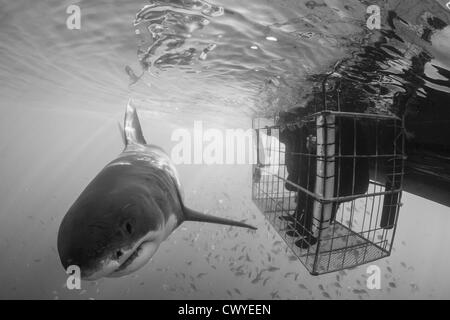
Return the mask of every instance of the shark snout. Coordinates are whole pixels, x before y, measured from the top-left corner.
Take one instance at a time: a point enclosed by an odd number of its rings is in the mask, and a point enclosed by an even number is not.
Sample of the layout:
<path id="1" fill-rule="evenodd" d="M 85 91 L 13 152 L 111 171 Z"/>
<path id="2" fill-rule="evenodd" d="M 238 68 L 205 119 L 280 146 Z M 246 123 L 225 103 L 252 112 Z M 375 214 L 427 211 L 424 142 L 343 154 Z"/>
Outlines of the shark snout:
<path id="1" fill-rule="evenodd" d="M 75 221 L 67 220 L 62 222 L 59 232 L 58 239 L 58 249 L 62 265 L 66 269 L 71 266 L 77 266 L 81 272 L 81 278 L 85 280 L 96 280 L 105 277 L 117 277 L 125 275 L 135 271 L 140 268 L 148 262 L 154 254 L 159 246 L 160 242 L 159 232 L 155 232 L 148 229 L 146 233 L 139 229 L 139 224 L 135 217 L 128 215 L 117 218 L 115 223 L 110 223 L 97 221 L 93 222 L 85 218 L 84 221 Z M 82 214 L 76 214 L 77 218 Z"/>

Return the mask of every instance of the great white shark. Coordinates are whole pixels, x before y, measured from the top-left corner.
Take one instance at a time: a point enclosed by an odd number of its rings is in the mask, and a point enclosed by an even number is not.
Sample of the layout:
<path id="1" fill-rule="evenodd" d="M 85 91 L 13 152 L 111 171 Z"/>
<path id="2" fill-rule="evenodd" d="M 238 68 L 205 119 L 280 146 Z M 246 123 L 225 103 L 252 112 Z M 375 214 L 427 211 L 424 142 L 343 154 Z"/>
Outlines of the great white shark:
<path id="1" fill-rule="evenodd" d="M 132 273 L 146 264 L 155 253 L 162 242 L 181 224 L 186 221 L 198 221 L 257 229 L 247 224 L 201 213 L 188 208 L 183 204 L 183 194 L 179 177 L 176 169 L 169 157 L 160 147 L 146 144 L 136 110 L 130 101 L 127 105 L 123 130 L 124 150 L 117 158 L 108 164 L 89 184 L 70 208 L 62 220 L 58 234 L 58 250 L 61 262 L 65 269 L 72 265 L 79 266 L 81 273 L 81 278 L 85 280 L 94 280 L 105 277 L 119 277 Z"/>

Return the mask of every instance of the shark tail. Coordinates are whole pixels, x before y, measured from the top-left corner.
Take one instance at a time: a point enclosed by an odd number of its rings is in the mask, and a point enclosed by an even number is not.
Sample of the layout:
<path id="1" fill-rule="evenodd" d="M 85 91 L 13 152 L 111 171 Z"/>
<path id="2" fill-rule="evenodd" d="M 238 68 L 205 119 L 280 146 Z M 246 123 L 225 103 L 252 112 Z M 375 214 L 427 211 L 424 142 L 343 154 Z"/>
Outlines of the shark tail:
<path id="1" fill-rule="evenodd" d="M 184 210 L 185 217 L 185 221 L 193 221 L 210 223 L 226 225 L 240 227 L 254 230 L 258 229 L 253 226 L 240 222 L 228 219 L 213 216 L 204 214 L 185 207 Z"/>

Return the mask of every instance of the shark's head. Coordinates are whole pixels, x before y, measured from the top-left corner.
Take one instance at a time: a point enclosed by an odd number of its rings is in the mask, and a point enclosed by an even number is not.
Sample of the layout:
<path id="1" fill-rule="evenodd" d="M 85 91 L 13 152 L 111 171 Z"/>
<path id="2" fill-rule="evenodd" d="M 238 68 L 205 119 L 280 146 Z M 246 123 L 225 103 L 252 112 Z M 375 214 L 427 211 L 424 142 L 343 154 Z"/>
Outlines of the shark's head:
<path id="1" fill-rule="evenodd" d="M 147 263 L 159 247 L 161 240 L 163 220 L 163 209 L 161 203 L 155 195 L 149 195 L 149 190 L 134 181 L 127 183 L 127 179 L 121 179 L 120 168 L 106 168 L 81 195 L 69 210 L 61 223 L 58 236 L 58 249 L 61 261 L 65 269 L 72 265 L 80 267 L 82 279 L 93 280 L 105 277 L 119 277 L 135 271 Z"/>

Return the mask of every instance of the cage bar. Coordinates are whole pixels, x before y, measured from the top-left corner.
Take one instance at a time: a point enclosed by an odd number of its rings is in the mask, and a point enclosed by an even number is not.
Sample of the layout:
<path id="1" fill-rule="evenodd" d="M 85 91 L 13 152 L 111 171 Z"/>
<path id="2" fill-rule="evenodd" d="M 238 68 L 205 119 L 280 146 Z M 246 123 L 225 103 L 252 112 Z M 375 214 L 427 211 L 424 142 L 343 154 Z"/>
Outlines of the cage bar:
<path id="1" fill-rule="evenodd" d="M 312 275 L 318 275 L 351 268 L 384 258 L 391 254 L 400 207 L 404 169 L 404 130 L 402 120 L 393 115 L 346 112 L 325 109 L 302 117 L 292 122 L 282 123 L 275 119 L 270 127 L 265 120 L 255 119 L 253 123 L 257 139 L 257 162 L 253 167 L 253 187 L 252 194 L 254 202 L 297 257 Z"/>

